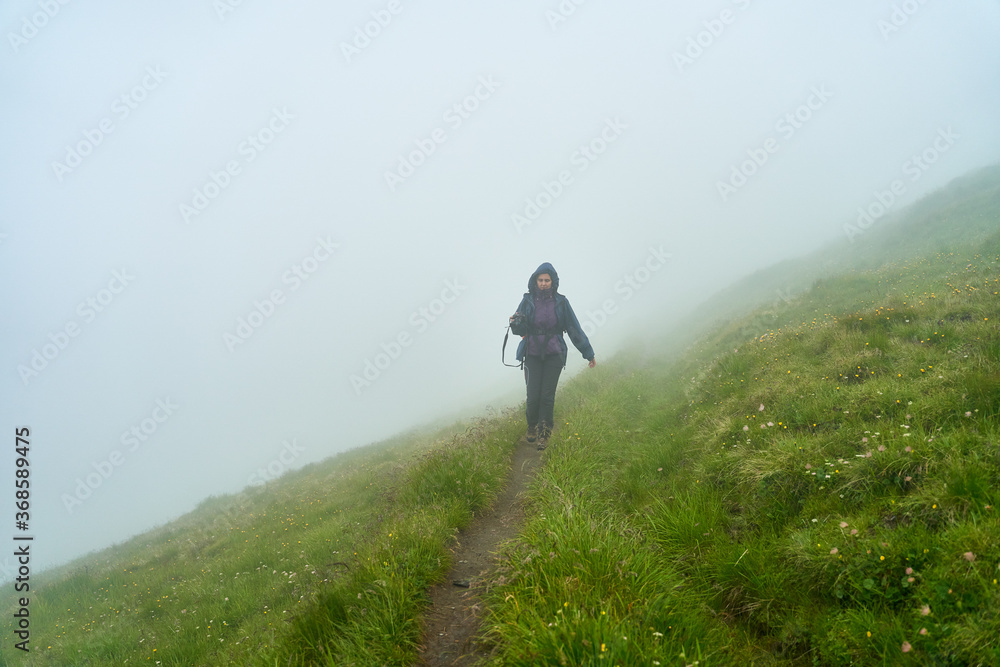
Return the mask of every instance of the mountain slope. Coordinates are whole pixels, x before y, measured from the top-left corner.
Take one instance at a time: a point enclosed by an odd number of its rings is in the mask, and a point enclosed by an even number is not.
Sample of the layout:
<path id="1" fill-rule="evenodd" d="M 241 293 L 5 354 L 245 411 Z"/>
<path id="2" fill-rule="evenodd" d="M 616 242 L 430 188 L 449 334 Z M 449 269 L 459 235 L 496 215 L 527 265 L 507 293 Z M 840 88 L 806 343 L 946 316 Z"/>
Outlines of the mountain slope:
<path id="1" fill-rule="evenodd" d="M 1000 177 L 994 168 L 960 180 L 854 240 L 754 276 L 712 300 L 701 315 L 717 324 L 686 323 L 677 334 L 582 373 L 560 389 L 557 432 L 532 485 L 529 516 L 519 537 L 505 547 L 488 587 L 484 638 L 495 647 L 489 662 L 506 665 L 563 664 L 1000 664 L 1000 569 L 1000 446 L 1000 275 Z M 413 664 L 418 654 L 428 585 L 446 573 L 455 534 L 497 496 L 524 424 L 515 410 L 433 432 L 411 434 L 300 469 L 262 488 L 207 501 L 185 518 L 32 579 L 32 653 L 0 645 L 0 663 L 35 665 L 326 665 Z M 772 305 L 741 316 L 746 303 L 763 301 Z"/>
<path id="2" fill-rule="evenodd" d="M 535 513 L 519 542 L 508 548 L 490 600 L 497 664 L 875 664 L 1000 664 L 1000 511 L 1000 277 L 1000 234 L 986 240 L 821 280 L 814 288 L 759 315 L 731 322 L 698 343 L 673 364 L 609 368 L 596 375 L 584 375 L 563 393 L 562 430 L 533 491 Z M 952 207 L 978 217 L 989 212 L 957 202 Z M 990 223 L 995 231 L 1000 216 L 994 209 Z"/>

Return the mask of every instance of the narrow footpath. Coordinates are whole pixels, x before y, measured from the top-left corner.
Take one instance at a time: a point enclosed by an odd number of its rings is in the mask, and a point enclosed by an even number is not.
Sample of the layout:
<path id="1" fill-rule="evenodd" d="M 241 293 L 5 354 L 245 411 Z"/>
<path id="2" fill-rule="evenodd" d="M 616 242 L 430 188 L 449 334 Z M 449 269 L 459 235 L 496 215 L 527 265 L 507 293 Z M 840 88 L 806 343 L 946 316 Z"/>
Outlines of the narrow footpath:
<path id="1" fill-rule="evenodd" d="M 474 519 L 466 529 L 460 532 L 453 548 L 453 567 L 443 582 L 432 587 L 430 591 L 431 600 L 420 664 L 427 667 L 472 665 L 488 653 L 475 639 L 483 609 L 480 599 L 482 588 L 482 577 L 495 565 L 495 553 L 501 543 L 516 536 L 524 518 L 523 493 L 540 459 L 541 453 L 534 444 L 529 445 L 522 436 L 514 455 L 511 469 L 505 489 L 488 512 Z"/>

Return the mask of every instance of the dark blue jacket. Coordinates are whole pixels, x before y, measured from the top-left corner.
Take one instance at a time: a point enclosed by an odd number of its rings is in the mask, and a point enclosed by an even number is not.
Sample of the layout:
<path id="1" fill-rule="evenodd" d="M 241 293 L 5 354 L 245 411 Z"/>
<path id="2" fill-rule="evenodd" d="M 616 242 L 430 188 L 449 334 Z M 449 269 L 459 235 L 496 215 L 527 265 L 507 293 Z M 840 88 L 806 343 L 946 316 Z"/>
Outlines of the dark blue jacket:
<path id="1" fill-rule="evenodd" d="M 528 283 L 528 292 L 524 294 L 516 311 L 525 316 L 523 326 L 511 325 L 511 332 L 522 337 L 515 356 L 519 361 L 524 359 L 525 336 L 534 333 L 539 333 L 534 330 L 534 297 L 537 290 L 537 275 L 546 273 L 550 275 L 552 280 L 551 290 L 555 293 L 555 308 L 558 325 L 558 339 L 562 354 L 563 366 L 566 362 L 568 347 L 561 333 L 566 332 L 575 346 L 587 360 L 593 359 L 595 355 L 591 345 L 566 297 L 558 293 L 558 275 L 550 263 L 542 263 L 530 277 Z"/>

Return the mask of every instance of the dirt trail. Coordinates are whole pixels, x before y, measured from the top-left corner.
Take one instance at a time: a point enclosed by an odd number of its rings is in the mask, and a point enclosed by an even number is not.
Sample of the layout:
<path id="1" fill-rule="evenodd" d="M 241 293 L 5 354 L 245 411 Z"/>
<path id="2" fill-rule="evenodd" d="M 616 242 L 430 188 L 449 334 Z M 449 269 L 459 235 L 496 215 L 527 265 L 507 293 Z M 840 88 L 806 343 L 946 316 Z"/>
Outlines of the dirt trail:
<path id="1" fill-rule="evenodd" d="M 490 511 L 474 519 L 470 526 L 460 532 L 453 550 L 453 566 L 445 581 L 432 587 L 430 593 L 432 603 L 429 612 L 420 664 L 429 667 L 470 665 L 486 655 L 486 650 L 473 639 L 479 628 L 482 606 L 479 596 L 482 589 L 482 575 L 494 566 L 494 554 L 501 542 L 515 537 L 523 521 L 524 514 L 521 496 L 539 462 L 541 453 L 534 444 L 528 445 L 523 436 L 515 452 L 505 490 L 499 496 Z"/>

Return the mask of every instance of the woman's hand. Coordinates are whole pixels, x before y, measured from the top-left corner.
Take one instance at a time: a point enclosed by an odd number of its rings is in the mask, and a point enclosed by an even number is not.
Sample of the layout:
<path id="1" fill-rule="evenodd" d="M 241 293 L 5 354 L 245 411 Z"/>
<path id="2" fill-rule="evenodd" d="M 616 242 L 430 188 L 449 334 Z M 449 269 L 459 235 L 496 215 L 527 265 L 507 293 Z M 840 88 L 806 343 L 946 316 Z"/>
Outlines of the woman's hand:
<path id="1" fill-rule="evenodd" d="M 595 357 L 590 359 L 589 362 L 589 366 L 590 368 L 594 368 L 596 365 L 596 355 Z"/>

